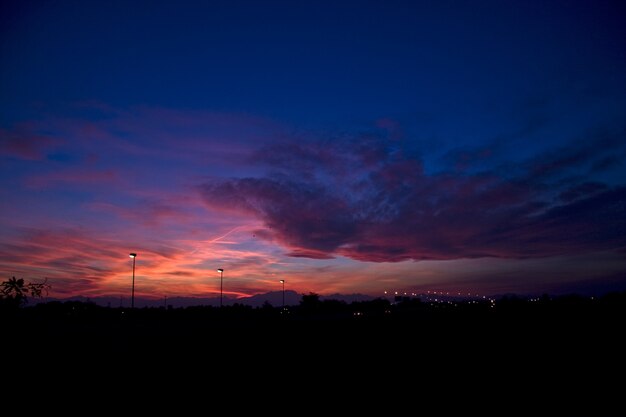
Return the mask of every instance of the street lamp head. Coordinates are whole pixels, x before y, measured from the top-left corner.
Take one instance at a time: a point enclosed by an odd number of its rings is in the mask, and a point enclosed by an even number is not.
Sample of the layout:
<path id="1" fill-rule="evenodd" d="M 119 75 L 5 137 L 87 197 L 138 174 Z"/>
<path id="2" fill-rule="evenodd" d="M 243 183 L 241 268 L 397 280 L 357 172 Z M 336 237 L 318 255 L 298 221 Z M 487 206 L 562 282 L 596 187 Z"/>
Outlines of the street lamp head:
<path id="1" fill-rule="evenodd" d="M 284 285 L 285 281 L 286 280 L 281 279 L 280 282 L 281 283 L 283 283 Z"/>
<path id="2" fill-rule="evenodd" d="M 138 255 L 135 253 L 130 253 L 129 256 L 130 258 L 134 258 Z"/>
<path id="3" fill-rule="evenodd" d="M 216 272 L 222 273 L 225 271 L 221 268 L 220 268 L 216 270 L 218 271 Z"/>

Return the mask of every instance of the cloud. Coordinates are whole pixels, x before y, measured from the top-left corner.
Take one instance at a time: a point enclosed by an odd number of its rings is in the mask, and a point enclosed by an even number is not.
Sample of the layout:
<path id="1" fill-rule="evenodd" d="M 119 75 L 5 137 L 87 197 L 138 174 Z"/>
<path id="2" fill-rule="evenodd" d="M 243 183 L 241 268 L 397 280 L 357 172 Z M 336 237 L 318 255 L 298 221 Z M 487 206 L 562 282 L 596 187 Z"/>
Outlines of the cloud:
<path id="1" fill-rule="evenodd" d="M 16 124 L 6 129 L 0 129 L 0 151 L 5 155 L 20 159 L 37 160 L 54 159 L 48 154 L 51 149 L 65 156 L 69 155 L 78 160 L 92 158 L 96 155 L 100 165 L 124 165 L 124 161 L 132 160 L 142 167 L 148 160 L 152 163 L 178 162 L 187 168 L 194 166 L 205 166 L 210 161 L 221 168 L 242 168 L 252 144 L 266 143 L 269 139 L 281 134 L 282 126 L 268 119 L 245 114 L 197 110 L 179 110 L 140 106 L 128 108 L 115 108 L 96 102 L 83 102 L 68 108 L 51 110 L 48 115 Z"/>
<path id="2" fill-rule="evenodd" d="M 453 157 L 451 170 L 427 174 L 420 159 L 387 138 L 368 135 L 359 137 L 304 141 L 300 143 L 262 148 L 254 159 L 270 168 L 265 176 L 210 180 L 198 187 L 209 207 L 246 213 L 262 220 L 267 229 L 264 236 L 284 246 L 289 256 L 325 259 L 339 255 L 362 261 L 389 262 L 408 260 L 440 260 L 483 257 L 520 258 L 540 257 L 612 249 L 626 246 L 626 187 L 587 180 L 583 174 L 591 170 L 594 162 L 606 156 L 616 144 L 615 137 L 605 137 L 594 144 L 586 143 L 537 155 L 502 172 L 502 168 L 459 172 L 455 166 L 460 161 Z M 488 150 L 466 154 L 474 161 L 489 157 Z"/>
<path id="3" fill-rule="evenodd" d="M 131 206 L 124 207 L 106 202 L 96 202 L 87 204 L 86 207 L 97 212 L 111 213 L 118 217 L 135 223 L 139 223 L 149 227 L 155 227 L 168 220 L 174 221 L 177 224 L 186 223 L 190 221 L 193 216 L 181 208 L 168 203 L 169 202 L 153 199 L 141 199 Z"/>
<path id="4" fill-rule="evenodd" d="M 618 166 L 612 159 L 615 155 L 623 155 L 626 150 L 623 138 L 626 132 L 622 130 L 613 133 L 602 132 L 589 133 L 581 139 L 569 144 L 536 156 L 522 166 L 527 172 L 527 179 L 534 182 L 543 181 L 557 177 L 567 175 L 574 171 L 578 173 L 609 170 Z"/>
<path id="5" fill-rule="evenodd" d="M 443 158 L 445 163 L 451 163 L 457 171 L 465 171 L 470 167 L 481 163 L 492 156 L 494 152 L 491 147 L 479 147 L 481 148 L 469 149 L 454 149 L 448 152 Z"/>
<path id="6" fill-rule="evenodd" d="M 225 246 L 222 239 L 203 240 L 190 238 L 178 239 L 166 230 L 149 237 L 135 227 L 126 228 L 114 227 L 110 230 L 97 230 L 93 228 L 18 228 L 0 244 L 0 272 L 4 278 L 14 276 L 24 278 L 30 281 L 40 281 L 47 277 L 51 287 L 50 296 L 82 295 L 86 296 L 115 295 L 127 297 L 130 293 L 130 279 L 131 263 L 128 253 L 133 252 L 138 253 L 136 273 L 136 294 L 145 298 L 180 295 L 208 296 L 219 294 L 219 282 L 216 268 L 220 267 L 226 269 L 224 293 L 233 296 L 249 295 L 260 290 L 257 280 L 266 278 L 276 267 L 278 259 L 270 254 L 258 250 L 260 244 L 250 241 L 250 233 L 256 226 L 234 228 L 229 232 L 216 230 L 219 238 L 228 235 L 233 239 Z"/>
<path id="7" fill-rule="evenodd" d="M 279 240 L 294 249 L 299 248 L 306 249 L 309 253 L 313 251 L 332 252 L 342 245 L 348 243 L 347 239 L 355 233 L 350 207 L 341 199 L 316 184 L 265 178 L 258 179 L 246 178 L 236 181 L 216 181 L 202 186 L 202 193 L 213 207 L 231 208 L 252 214 L 262 219 L 273 235 L 279 236 Z"/>
<path id="8" fill-rule="evenodd" d="M 3 154 L 26 160 L 41 160 L 45 159 L 47 150 L 62 143 L 60 140 L 37 132 L 29 123 L 23 123 L 10 130 L 4 129 L 0 129 L 0 150 Z"/>
<path id="9" fill-rule="evenodd" d="M 109 242 L 104 242 L 74 230 L 55 231 L 31 229 L 25 231 L 22 235 L 0 245 L 0 265 L 3 271 L 9 271 L 13 274 L 38 279 L 49 278 L 54 292 L 73 293 L 88 293 L 99 286 L 114 273 L 115 258 L 120 259 L 120 254 L 126 251 Z"/>
<path id="10" fill-rule="evenodd" d="M 116 171 L 108 169 L 106 170 L 97 170 L 85 168 L 76 168 L 74 169 L 67 169 L 55 172 L 50 172 L 43 174 L 26 176 L 25 180 L 26 186 L 37 188 L 44 188 L 56 185 L 65 185 L 69 184 L 91 186 L 103 184 L 106 185 L 120 184 L 120 176 Z"/>
<path id="11" fill-rule="evenodd" d="M 598 182 L 587 182 L 580 184 L 576 185 L 560 193 L 560 198 L 565 202 L 570 202 L 579 199 L 583 197 L 592 195 L 602 191 L 604 191 L 608 188 L 605 184 Z"/>

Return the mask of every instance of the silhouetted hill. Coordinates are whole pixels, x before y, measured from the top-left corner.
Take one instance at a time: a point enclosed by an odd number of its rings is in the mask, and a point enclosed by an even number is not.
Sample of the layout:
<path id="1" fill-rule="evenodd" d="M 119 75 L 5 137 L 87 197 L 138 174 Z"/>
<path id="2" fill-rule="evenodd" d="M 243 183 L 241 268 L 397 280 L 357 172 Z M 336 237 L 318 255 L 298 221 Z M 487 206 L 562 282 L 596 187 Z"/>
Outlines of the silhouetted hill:
<path id="1" fill-rule="evenodd" d="M 157 299 L 135 298 L 135 307 L 141 308 L 146 307 L 161 307 L 167 305 L 176 308 L 181 307 L 204 306 L 219 306 L 220 301 L 219 297 L 168 297 L 167 301 L 163 298 Z M 223 305 L 232 305 L 236 303 L 255 307 L 259 307 L 267 302 L 276 307 L 282 307 L 282 291 L 274 291 L 255 295 L 249 297 L 235 298 L 224 295 L 223 300 Z M 104 307 L 130 307 L 130 297 L 123 297 L 123 298 L 107 296 L 99 297 L 95 297 L 73 296 L 75 297 L 61 298 L 46 297 L 40 302 L 61 301 L 68 301 L 91 302 Z M 349 303 L 356 301 L 368 301 L 374 299 L 373 297 L 361 294 L 341 294 L 338 293 L 319 297 L 323 300 L 337 300 Z M 298 305 L 303 295 L 291 290 L 285 290 L 285 305 L 288 306 Z"/>
<path id="2" fill-rule="evenodd" d="M 366 301 L 370 301 L 376 298 L 374 297 L 362 294 L 346 294 L 348 295 L 336 293 L 329 295 L 320 297 L 321 300 L 334 300 L 343 301 L 347 303 Z"/>

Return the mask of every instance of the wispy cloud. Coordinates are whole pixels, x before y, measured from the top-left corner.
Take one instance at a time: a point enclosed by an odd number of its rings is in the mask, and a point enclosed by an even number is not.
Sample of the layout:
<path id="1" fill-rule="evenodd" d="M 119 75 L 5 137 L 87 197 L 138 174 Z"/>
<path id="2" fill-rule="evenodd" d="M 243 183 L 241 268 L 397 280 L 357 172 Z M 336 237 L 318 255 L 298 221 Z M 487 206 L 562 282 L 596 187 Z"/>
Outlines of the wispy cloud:
<path id="1" fill-rule="evenodd" d="M 70 169 L 42 174 L 27 176 L 24 181 L 27 186 L 35 188 L 42 188 L 54 186 L 67 186 L 67 184 L 78 185 L 83 185 L 90 186 L 103 184 L 112 186 L 120 183 L 120 176 L 113 170 L 100 170 L 77 168 L 79 169 Z"/>
<path id="2" fill-rule="evenodd" d="M 36 123 L 21 123 L 10 129 L 0 129 L 0 151 L 2 154 L 9 155 L 16 158 L 27 160 L 41 160 L 46 158 L 46 152 L 55 147 L 63 144 L 63 140 L 50 135 L 47 135 L 39 130 Z"/>
<path id="3" fill-rule="evenodd" d="M 258 285 L 248 278 L 259 275 L 259 268 L 270 268 L 274 261 L 271 255 L 242 247 L 252 227 L 242 227 L 235 231 L 231 245 L 221 246 L 219 239 L 204 240 L 177 240 L 167 236 L 162 239 L 145 240 L 118 230 L 107 233 L 75 229 L 25 229 L 11 241 L 0 244 L 0 268 L 4 273 L 24 277 L 30 280 L 48 278 L 52 288 L 52 295 L 80 294 L 89 296 L 107 294 L 128 295 L 129 285 L 130 263 L 128 254 L 132 251 L 138 253 L 136 291 L 138 296 L 157 297 L 163 294 L 180 295 L 213 296 L 218 293 L 215 268 L 221 267 L 226 269 L 229 282 L 224 293 L 233 296 L 250 295 Z"/>

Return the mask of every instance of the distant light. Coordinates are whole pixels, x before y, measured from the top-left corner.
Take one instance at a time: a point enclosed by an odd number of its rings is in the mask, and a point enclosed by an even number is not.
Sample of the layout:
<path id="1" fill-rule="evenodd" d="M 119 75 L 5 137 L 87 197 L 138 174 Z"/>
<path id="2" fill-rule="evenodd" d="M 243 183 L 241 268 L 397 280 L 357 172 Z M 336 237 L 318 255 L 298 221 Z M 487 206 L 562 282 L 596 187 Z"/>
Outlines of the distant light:
<path id="1" fill-rule="evenodd" d="M 221 268 L 220 268 L 216 270 L 218 271 L 216 272 L 222 273 L 225 271 Z"/>
<path id="2" fill-rule="evenodd" d="M 130 253 L 129 256 L 130 258 L 134 258 L 138 255 L 135 253 Z"/>
<path id="3" fill-rule="evenodd" d="M 280 283 L 285 283 L 285 281 L 286 280 L 282 279 L 281 278 Z"/>

